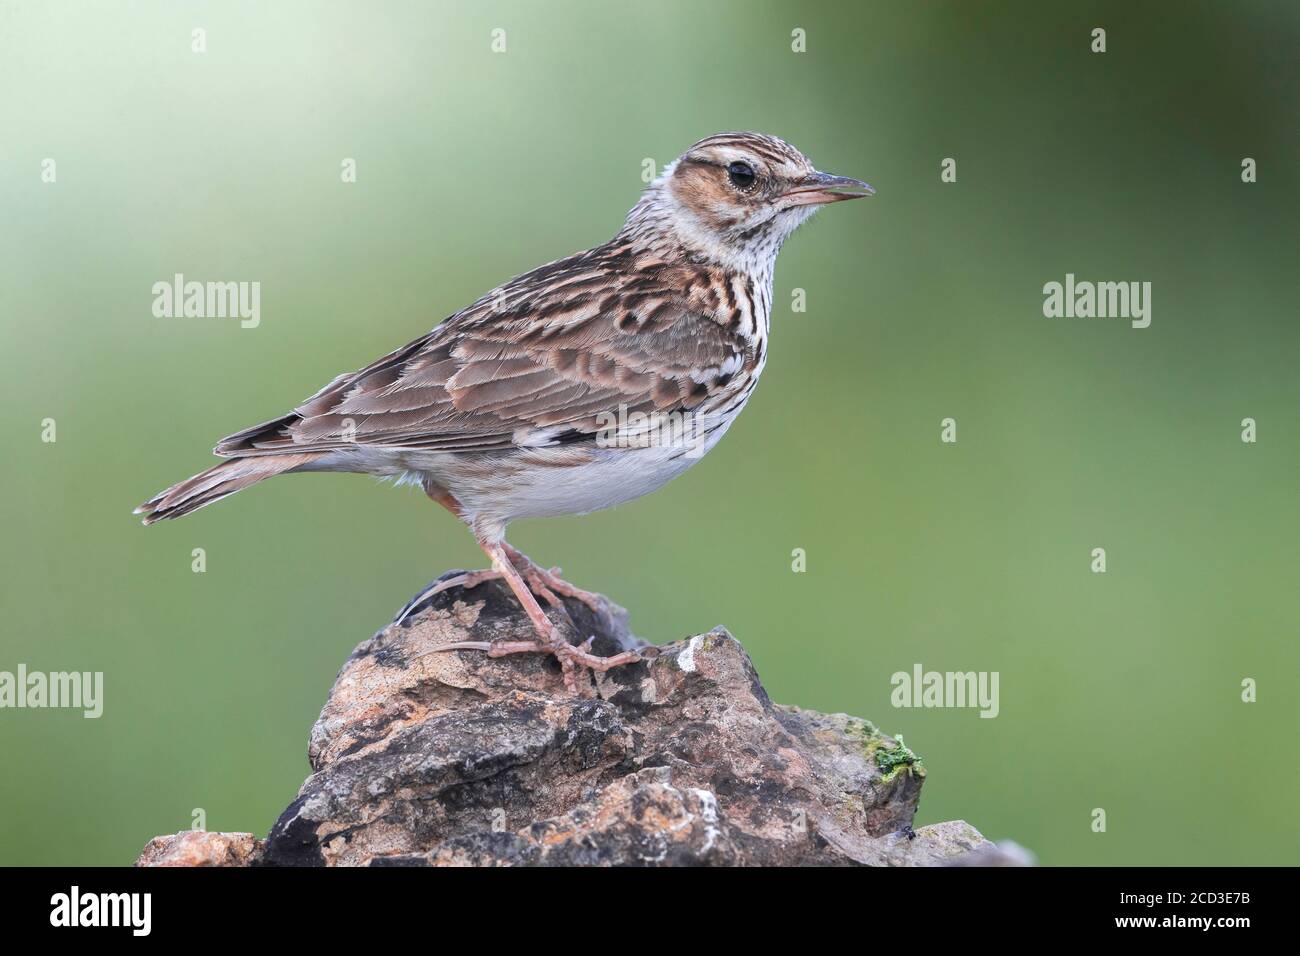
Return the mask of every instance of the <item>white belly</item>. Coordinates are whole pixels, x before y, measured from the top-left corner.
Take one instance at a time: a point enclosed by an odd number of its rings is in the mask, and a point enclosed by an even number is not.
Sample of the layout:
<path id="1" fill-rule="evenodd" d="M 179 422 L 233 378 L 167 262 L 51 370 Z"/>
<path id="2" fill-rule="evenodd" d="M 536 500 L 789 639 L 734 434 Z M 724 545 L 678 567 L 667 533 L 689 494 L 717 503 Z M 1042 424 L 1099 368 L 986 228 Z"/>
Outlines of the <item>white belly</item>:
<path id="1" fill-rule="evenodd" d="M 506 522 L 519 518 L 546 517 L 580 514 L 612 507 L 655 491 L 700 460 L 664 449 L 597 449 L 580 452 L 581 461 L 575 461 L 575 453 L 559 449 L 540 449 L 516 453 L 501 463 L 478 461 L 467 467 L 460 462 L 426 469 L 437 482 L 444 483 L 469 511 Z M 497 464 L 493 474 L 483 475 L 483 464 Z"/>
<path id="2" fill-rule="evenodd" d="M 397 479 L 401 483 L 421 483 L 426 477 L 450 492 L 463 507 L 465 520 L 486 533 L 504 532 L 505 525 L 514 519 L 584 514 L 618 505 L 657 490 L 700 460 L 722 437 L 734 416 L 716 423 L 696 444 L 623 448 L 601 448 L 588 445 L 524 448 L 475 454 L 422 451 L 360 446 L 353 450 L 336 453 L 303 470 L 362 472 Z"/>

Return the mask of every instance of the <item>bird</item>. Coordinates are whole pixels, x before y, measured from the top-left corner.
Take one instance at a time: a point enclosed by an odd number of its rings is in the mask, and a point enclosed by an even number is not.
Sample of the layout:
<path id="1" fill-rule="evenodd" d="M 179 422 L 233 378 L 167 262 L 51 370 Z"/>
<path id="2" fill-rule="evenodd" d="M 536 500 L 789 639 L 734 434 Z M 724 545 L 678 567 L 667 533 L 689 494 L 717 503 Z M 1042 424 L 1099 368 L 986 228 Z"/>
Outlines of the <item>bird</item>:
<path id="1" fill-rule="evenodd" d="M 538 602 L 563 609 L 562 595 L 600 609 L 602 598 L 564 581 L 559 568 L 542 568 L 506 541 L 506 528 L 515 519 L 585 514 L 642 497 L 686 471 L 716 445 L 745 406 L 766 364 L 775 262 L 785 240 L 823 206 L 875 194 L 862 180 L 820 172 L 803 153 L 779 137 L 753 132 L 725 132 L 699 139 L 649 183 L 613 239 L 509 280 L 421 336 L 359 370 L 339 376 L 290 412 L 224 438 L 213 451 L 225 460 L 155 495 L 136 509 L 146 524 L 186 515 L 275 475 L 312 472 L 360 472 L 417 486 L 467 525 L 492 566 L 438 582 L 421 597 L 452 586 L 472 587 L 489 580 L 504 580 L 531 621 L 532 640 L 469 642 L 439 648 L 484 651 L 494 658 L 517 653 L 551 654 L 559 660 L 567 691 L 576 694 L 581 670 L 604 671 L 642 659 L 641 650 L 601 657 L 591 653 L 591 640 L 572 645 Z"/>

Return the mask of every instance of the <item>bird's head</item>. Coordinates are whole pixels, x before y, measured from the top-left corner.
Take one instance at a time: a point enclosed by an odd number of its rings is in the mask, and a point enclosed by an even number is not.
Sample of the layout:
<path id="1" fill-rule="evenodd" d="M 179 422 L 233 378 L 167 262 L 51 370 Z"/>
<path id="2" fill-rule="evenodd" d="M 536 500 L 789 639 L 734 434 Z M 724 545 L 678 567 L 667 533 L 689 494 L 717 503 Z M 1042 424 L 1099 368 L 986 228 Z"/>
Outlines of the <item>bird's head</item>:
<path id="1" fill-rule="evenodd" d="M 714 260 L 734 266 L 751 267 L 773 260 L 784 239 L 823 205 L 872 195 L 875 191 L 863 181 L 821 172 L 798 150 L 779 138 L 752 132 L 719 133 L 695 143 L 654 182 L 629 218 L 629 227 L 638 218 L 647 218 L 660 228 L 670 229 L 685 246 Z"/>

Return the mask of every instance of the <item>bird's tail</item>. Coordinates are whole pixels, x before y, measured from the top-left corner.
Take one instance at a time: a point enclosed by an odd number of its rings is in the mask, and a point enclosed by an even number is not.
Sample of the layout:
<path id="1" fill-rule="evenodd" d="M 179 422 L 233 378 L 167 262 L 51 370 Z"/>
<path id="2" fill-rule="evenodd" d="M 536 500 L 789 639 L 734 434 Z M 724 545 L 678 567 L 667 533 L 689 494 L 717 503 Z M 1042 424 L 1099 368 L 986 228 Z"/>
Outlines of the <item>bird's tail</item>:
<path id="1" fill-rule="evenodd" d="M 319 457 L 320 453 L 289 454 L 235 458 L 224 461 L 166 489 L 136 508 L 134 513 L 144 515 L 143 523 L 148 525 L 160 520 L 181 517 L 269 477 L 300 467 Z"/>

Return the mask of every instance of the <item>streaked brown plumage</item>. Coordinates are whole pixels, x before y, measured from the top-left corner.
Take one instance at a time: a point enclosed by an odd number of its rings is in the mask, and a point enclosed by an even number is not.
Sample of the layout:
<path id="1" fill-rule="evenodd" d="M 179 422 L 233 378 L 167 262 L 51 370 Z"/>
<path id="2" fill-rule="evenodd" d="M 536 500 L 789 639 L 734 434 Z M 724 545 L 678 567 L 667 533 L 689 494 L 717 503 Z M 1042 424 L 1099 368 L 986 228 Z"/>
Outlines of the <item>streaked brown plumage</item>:
<path id="1" fill-rule="evenodd" d="M 720 438 L 751 394 L 765 363 L 775 258 L 785 238 L 822 204 L 871 194 L 864 182 L 819 173 L 801 153 L 777 138 L 752 133 L 726 133 L 697 142 L 646 190 L 617 236 L 604 245 L 558 260 L 508 282 L 419 338 L 355 373 L 340 376 L 289 414 L 229 436 L 214 451 L 228 460 L 166 490 L 136 509 L 147 523 L 184 515 L 270 476 L 286 472 L 355 471 L 415 482 L 469 524 L 495 568 L 474 578 L 504 576 L 530 615 L 539 640 L 481 648 L 495 654 L 543 650 L 558 655 L 570 687 L 575 687 L 575 664 L 605 669 L 624 660 L 596 657 L 565 642 L 529 591 L 562 608 L 556 592 L 594 601 L 506 544 L 505 527 L 514 518 L 583 513 L 644 495 L 684 471 Z M 663 440 L 656 424 L 671 417 L 691 423 L 693 442 Z"/>

